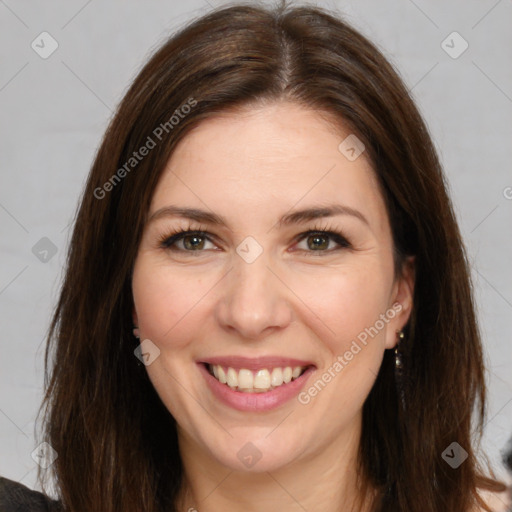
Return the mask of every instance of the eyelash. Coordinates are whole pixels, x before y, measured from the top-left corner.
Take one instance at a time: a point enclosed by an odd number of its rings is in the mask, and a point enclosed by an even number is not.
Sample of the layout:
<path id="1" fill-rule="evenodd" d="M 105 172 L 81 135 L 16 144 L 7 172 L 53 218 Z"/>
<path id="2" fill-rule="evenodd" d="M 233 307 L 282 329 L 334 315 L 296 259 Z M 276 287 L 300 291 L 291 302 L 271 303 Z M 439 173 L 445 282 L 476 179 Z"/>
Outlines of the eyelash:
<path id="1" fill-rule="evenodd" d="M 315 226 L 311 229 L 297 236 L 297 243 L 314 235 L 320 235 L 331 239 L 339 245 L 336 249 L 316 250 L 308 250 L 300 249 L 300 251 L 311 253 L 311 255 L 317 255 L 328 254 L 339 250 L 353 247 L 343 234 L 328 226 L 323 226 Z M 163 249 L 168 249 L 173 251 L 193 253 L 200 253 L 204 250 L 199 250 L 195 251 L 191 250 L 173 248 L 172 246 L 178 241 L 183 239 L 186 235 L 195 235 L 199 237 L 205 238 L 212 243 L 214 243 L 210 237 L 208 232 L 200 228 L 194 230 L 190 224 L 186 229 L 178 229 L 166 234 L 159 239 L 159 247 Z"/>

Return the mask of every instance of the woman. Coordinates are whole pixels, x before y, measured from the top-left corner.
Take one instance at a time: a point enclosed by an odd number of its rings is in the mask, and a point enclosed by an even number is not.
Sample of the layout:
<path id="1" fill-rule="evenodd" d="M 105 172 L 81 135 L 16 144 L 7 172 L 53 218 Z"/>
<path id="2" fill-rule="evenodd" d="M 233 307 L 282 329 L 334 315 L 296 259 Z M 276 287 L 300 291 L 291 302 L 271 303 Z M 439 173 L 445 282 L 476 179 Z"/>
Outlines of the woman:
<path id="1" fill-rule="evenodd" d="M 327 11 L 311 7 L 275 8 L 232 6 L 196 20 L 164 44 L 144 67 L 121 103 L 101 144 L 84 191 L 72 238 L 66 275 L 48 339 L 46 362 L 49 374 L 45 399 L 45 441 L 57 457 L 50 466 L 62 505 L 69 511 L 274 510 L 466 512 L 491 509 L 482 497 L 487 492 L 504 491 L 504 486 L 486 475 L 477 458 L 474 430 L 481 433 L 485 409 L 484 368 L 466 257 L 438 159 L 426 128 L 403 83 L 388 62 L 368 40 Z"/>

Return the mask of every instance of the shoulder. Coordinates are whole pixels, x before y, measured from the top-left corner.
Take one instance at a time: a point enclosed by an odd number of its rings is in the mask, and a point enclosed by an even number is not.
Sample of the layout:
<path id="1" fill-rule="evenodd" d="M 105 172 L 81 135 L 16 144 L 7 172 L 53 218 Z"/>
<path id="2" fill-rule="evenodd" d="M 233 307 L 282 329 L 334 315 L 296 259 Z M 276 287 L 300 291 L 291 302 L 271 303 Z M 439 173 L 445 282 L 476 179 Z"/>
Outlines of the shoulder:
<path id="1" fill-rule="evenodd" d="M 0 476 L 0 512 L 54 512 L 61 511 L 60 502 L 52 500 L 40 492 L 32 490 L 20 483 Z"/>
<path id="2" fill-rule="evenodd" d="M 494 512 L 508 512 L 512 503 L 511 498 L 510 490 L 506 490 L 508 491 L 500 492 L 480 491 L 480 495 L 483 499 L 489 508 Z M 482 508 L 476 508 L 473 512 L 487 512 Z"/>

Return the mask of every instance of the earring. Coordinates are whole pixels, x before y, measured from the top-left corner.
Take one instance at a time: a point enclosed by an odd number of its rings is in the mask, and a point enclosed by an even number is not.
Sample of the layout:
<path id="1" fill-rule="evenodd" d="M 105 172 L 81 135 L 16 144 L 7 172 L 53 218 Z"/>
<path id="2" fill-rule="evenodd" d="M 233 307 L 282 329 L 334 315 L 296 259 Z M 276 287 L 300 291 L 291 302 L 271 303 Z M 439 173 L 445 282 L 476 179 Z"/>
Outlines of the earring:
<path id="1" fill-rule="evenodd" d="M 394 349 L 395 357 L 395 378 L 397 393 L 400 398 L 403 407 L 405 410 L 405 401 L 403 381 L 404 379 L 404 370 L 403 355 L 400 347 L 404 340 L 405 336 L 403 330 L 399 330 L 401 331 L 396 331 L 398 338 L 397 344 Z"/>
<path id="2" fill-rule="evenodd" d="M 399 349 L 400 345 L 403 341 L 405 337 L 403 330 L 399 330 L 401 331 L 397 331 L 398 340 L 397 345 L 396 345 L 394 350 L 395 354 L 395 369 L 396 371 L 401 373 L 403 370 L 403 365 L 402 354 Z"/>
<path id="3" fill-rule="evenodd" d="M 138 326 L 134 326 L 133 330 L 133 334 L 136 339 L 139 340 L 140 338 L 140 332 Z M 143 368 L 145 367 L 137 355 L 136 359 L 137 367 L 139 368 Z"/>

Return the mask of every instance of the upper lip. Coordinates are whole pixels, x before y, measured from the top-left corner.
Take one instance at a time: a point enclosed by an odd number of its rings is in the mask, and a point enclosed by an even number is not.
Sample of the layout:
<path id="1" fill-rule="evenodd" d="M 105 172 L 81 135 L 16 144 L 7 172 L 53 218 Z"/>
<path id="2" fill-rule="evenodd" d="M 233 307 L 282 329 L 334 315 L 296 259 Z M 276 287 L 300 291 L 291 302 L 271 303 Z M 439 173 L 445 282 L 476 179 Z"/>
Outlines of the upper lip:
<path id="1" fill-rule="evenodd" d="M 264 356 L 255 358 L 251 358 L 240 356 L 218 356 L 202 359 L 197 362 L 201 363 L 215 365 L 220 365 L 224 367 L 231 367 L 235 369 L 247 369 L 253 371 L 265 368 L 273 368 L 278 367 L 283 368 L 289 366 L 293 368 L 298 366 L 302 367 L 315 366 L 312 361 L 302 360 L 293 358 L 274 356 Z"/>

